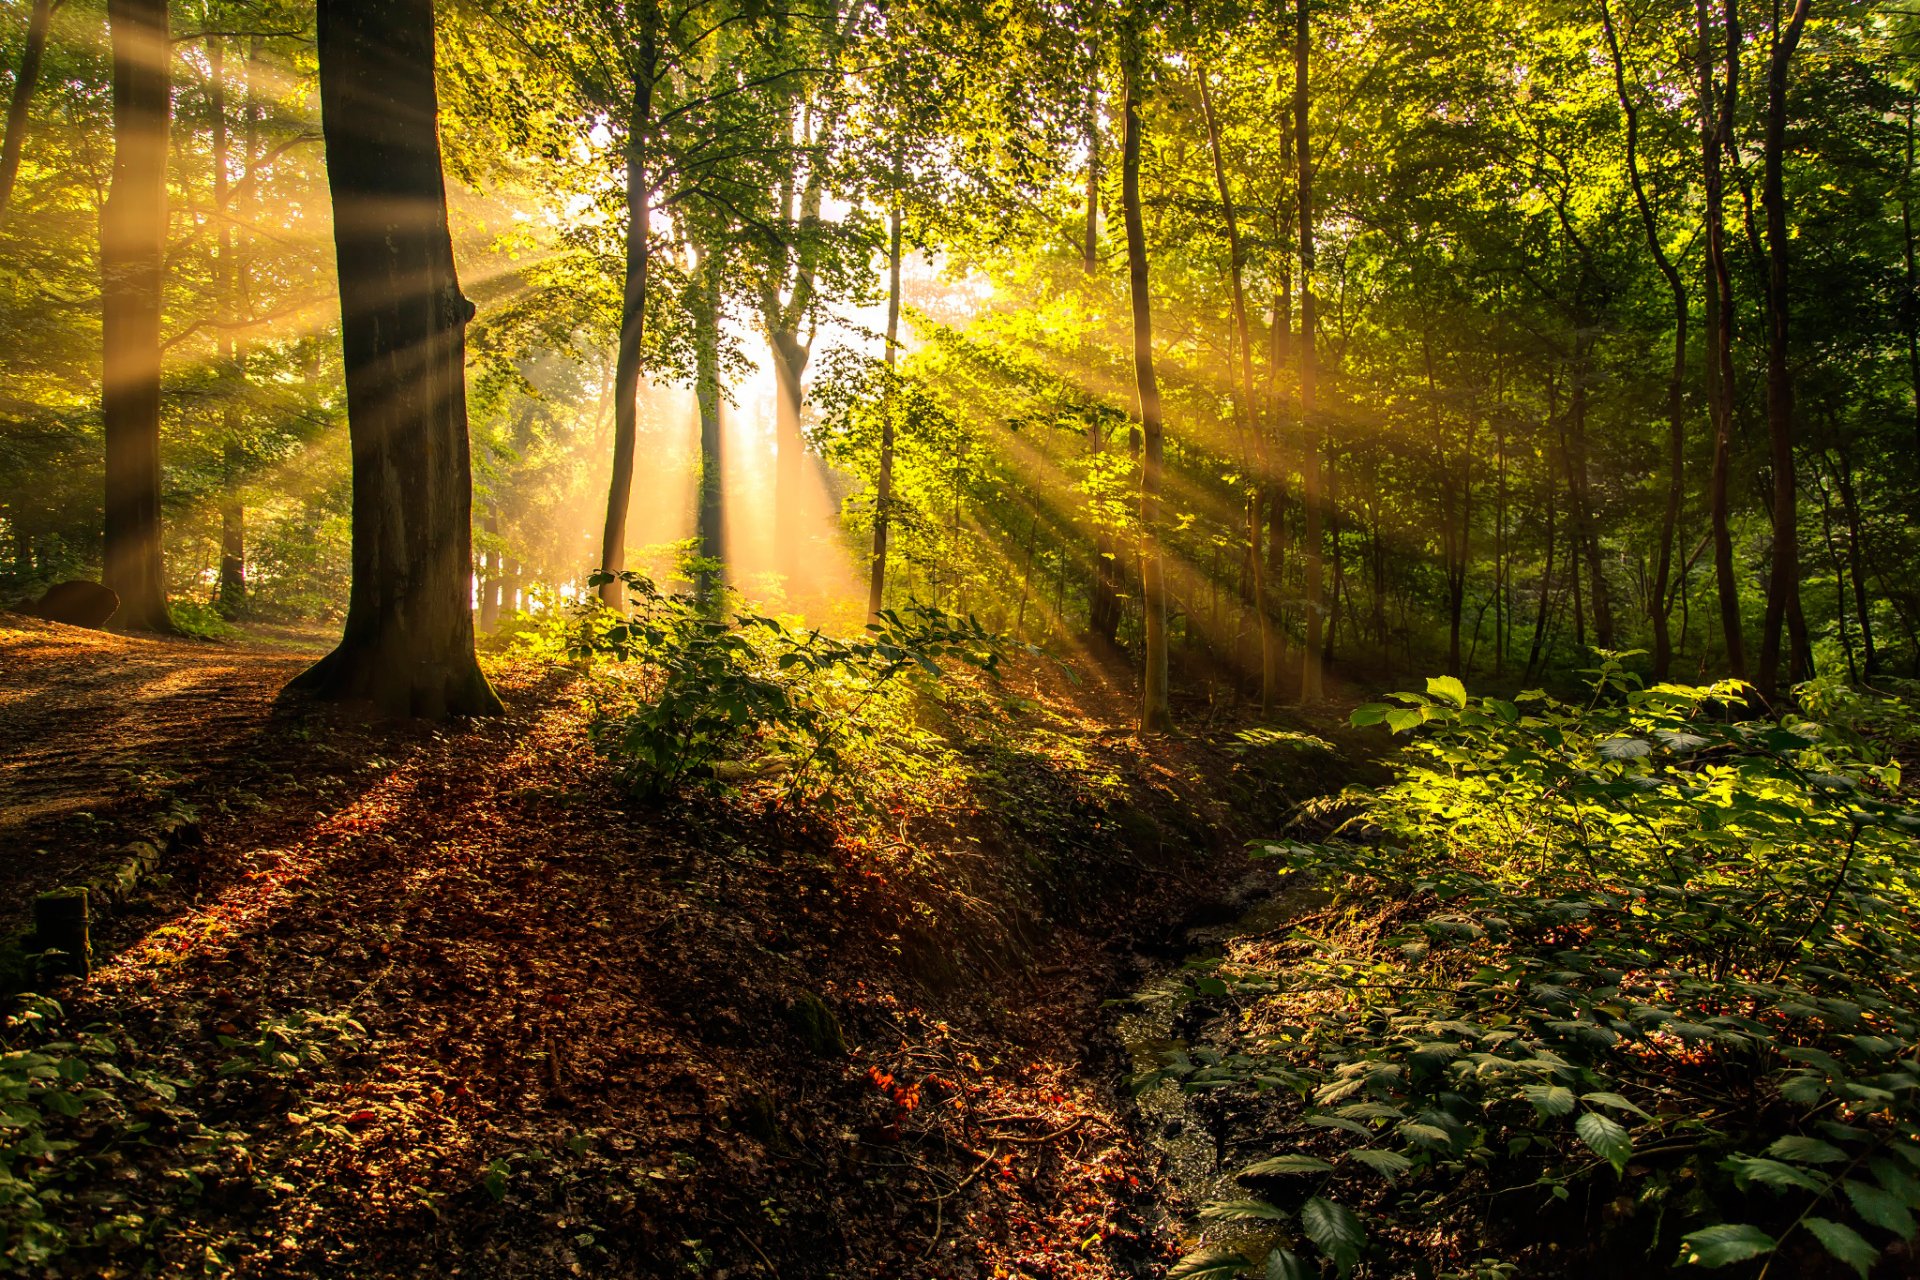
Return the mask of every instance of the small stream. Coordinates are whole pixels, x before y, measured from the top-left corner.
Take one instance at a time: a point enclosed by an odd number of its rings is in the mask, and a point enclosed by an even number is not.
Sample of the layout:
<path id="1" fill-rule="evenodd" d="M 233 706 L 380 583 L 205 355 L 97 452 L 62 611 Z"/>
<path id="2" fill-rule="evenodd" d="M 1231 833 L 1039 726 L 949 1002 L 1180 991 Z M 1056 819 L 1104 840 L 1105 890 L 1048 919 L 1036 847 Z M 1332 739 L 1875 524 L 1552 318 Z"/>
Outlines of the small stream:
<path id="1" fill-rule="evenodd" d="M 1261 872 L 1243 882 L 1228 920 L 1187 927 L 1163 953 L 1149 962 L 1146 973 L 1127 996 L 1115 1002 L 1109 1027 L 1125 1051 L 1129 1080 L 1152 1073 L 1163 1065 L 1163 1053 L 1202 1042 L 1223 1012 L 1211 1002 L 1182 1001 L 1191 969 L 1221 956 L 1236 940 L 1275 933 L 1324 900 L 1324 893 L 1308 887 L 1287 887 L 1271 872 Z M 1186 1250 L 1208 1245 L 1241 1250 L 1251 1257 L 1262 1257 L 1273 1239 L 1247 1224 L 1205 1226 L 1198 1221 L 1199 1210 L 1209 1202 L 1248 1199 L 1250 1193 L 1235 1180 L 1235 1172 L 1256 1156 L 1234 1153 L 1233 1135 L 1207 1105 L 1214 1095 L 1187 1093 L 1173 1080 L 1160 1081 L 1134 1099 L 1143 1135 L 1160 1157 L 1161 1191 L 1145 1225 L 1182 1241 Z"/>

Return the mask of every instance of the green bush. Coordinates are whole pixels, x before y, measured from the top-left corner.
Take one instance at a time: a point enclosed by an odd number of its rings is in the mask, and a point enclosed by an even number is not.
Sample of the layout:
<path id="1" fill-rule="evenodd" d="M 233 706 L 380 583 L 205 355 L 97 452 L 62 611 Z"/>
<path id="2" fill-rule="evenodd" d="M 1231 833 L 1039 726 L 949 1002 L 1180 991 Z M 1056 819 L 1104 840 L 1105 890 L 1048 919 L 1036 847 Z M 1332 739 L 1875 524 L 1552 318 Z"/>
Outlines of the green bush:
<path id="1" fill-rule="evenodd" d="M 909 673 L 938 679 L 942 660 L 957 660 L 992 671 L 1000 658 L 998 641 L 974 619 L 960 619 L 926 606 L 882 613 L 863 638 L 848 640 L 791 628 L 774 618 L 744 613 L 727 622 L 696 596 L 662 592 L 644 574 L 620 573 L 631 603 L 624 618 L 588 600 L 578 611 L 568 644 L 575 657 L 588 662 L 604 658 L 630 666 L 630 678 L 602 683 L 596 697 L 592 733 L 637 793 L 657 797 L 693 780 L 724 782 L 741 774 L 730 768 L 752 746 L 766 769 L 787 776 L 789 790 L 830 784 L 856 749 L 872 742 L 882 727 L 866 714 L 884 692 Z M 598 573 L 590 581 L 596 588 L 615 577 Z"/>
<path id="2" fill-rule="evenodd" d="M 1887 1244 L 1914 1239 L 1920 1196 L 1919 817 L 1899 793 L 1900 775 L 1871 730 L 1911 722 L 1910 710 L 1815 690 L 1835 719 L 1746 719 L 1745 685 L 1644 687 L 1608 654 L 1586 705 L 1567 705 L 1535 691 L 1511 701 L 1470 697 L 1454 678 L 1356 710 L 1352 721 L 1413 735 L 1389 787 L 1346 794 L 1352 814 L 1327 842 L 1262 845 L 1259 851 L 1338 891 L 1334 905 L 1259 964 L 1227 965 L 1195 984 L 1200 993 L 1245 1000 L 1245 1027 L 1224 1050 L 1186 1047 L 1161 1072 L 1196 1090 L 1248 1085 L 1284 1097 L 1276 1154 L 1241 1173 L 1265 1197 L 1212 1208 L 1213 1220 L 1253 1222 L 1270 1232 L 1231 1268 L 1272 1247 L 1269 1274 L 1301 1274 L 1300 1235 L 1344 1273 L 1364 1256 L 1403 1258 L 1446 1236 L 1455 1274 L 1504 1275 L 1557 1231 L 1570 1253 L 1712 1267 L 1782 1258 L 1791 1275 L 1842 1265 L 1864 1276 Z"/>

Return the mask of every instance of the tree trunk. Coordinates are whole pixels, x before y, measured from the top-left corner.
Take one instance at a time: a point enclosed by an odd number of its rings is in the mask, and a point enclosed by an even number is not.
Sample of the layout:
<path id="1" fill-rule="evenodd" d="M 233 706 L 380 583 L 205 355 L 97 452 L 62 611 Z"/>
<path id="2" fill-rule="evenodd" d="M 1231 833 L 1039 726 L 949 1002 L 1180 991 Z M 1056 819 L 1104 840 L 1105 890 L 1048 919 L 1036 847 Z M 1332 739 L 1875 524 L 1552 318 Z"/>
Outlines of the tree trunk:
<path id="1" fill-rule="evenodd" d="M 1783 179 L 1789 66 L 1809 10 L 1809 0 L 1797 0 L 1786 30 L 1773 30 L 1765 115 L 1762 191 L 1767 237 L 1767 411 L 1772 472 L 1772 508 L 1773 542 L 1758 680 L 1761 695 L 1771 702 L 1778 691 L 1782 623 L 1790 630 L 1789 680 L 1796 683 L 1811 674 L 1811 654 L 1799 600 L 1798 511 L 1794 451 L 1794 385 L 1789 363 L 1788 226 Z"/>
<path id="2" fill-rule="evenodd" d="M 1735 0 L 1726 0 L 1727 84 L 1724 100 L 1716 109 L 1712 73 L 1713 59 L 1707 0 L 1695 0 L 1698 35 L 1699 88 L 1707 276 L 1705 283 L 1706 391 L 1713 432 L 1713 449 L 1709 488 L 1710 521 L 1719 612 L 1729 674 L 1742 679 L 1746 674 L 1743 628 L 1731 535 L 1729 481 L 1730 476 L 1734 365 L 1732 351 L 1733 291 L 1726 249 L 1722 155 L 1730 144 L 1738 89 L 1739 37 Z"/>
<path id="3" fill-rule="evenodd" d="M 471 481 L 464 378 L 464 333 L 474 309 L 460 291 L 454 263 L 438 144 L 432 0 L 320 0 L 318 16 L 320 87 L 342 306 L 342 336 L 353 463 L 353 583 L 340 646 L 289 686 L 328 700 L 367 701 L 389 715 L 498 714 L 503 707 L 474 658 L 471 594 Z"/>
<path id="4" fill-rule="evenodd" d="M 709 248 L 699 253 L 693 292 L 695 360 L 695 398 L 698 412 L 701 463 L 697 526 L 700 554 L 707 561 L 724 561 L 726 554 L 724 535 L 724 469 L 721 415 L 722 403 L 719 368 L 721 263 L 717 252 Z M 695 588 L 702 602 L 713 603 L 722 578 L 720 571 L 710 565 L 701 568 Z"/>
<path id="5" fill-rule="evenodd" d="M 1670 629 L 1672 559 L 1684 491 L 1685 475 L 1685 392 L 1689 303 L 1680 273 L 1662 245 L 1655 215 L 1644 187 L 1638 162 L 1639 114 L 1628 91 L 1623 58 L 1607 2 L 1602 0 L 1603 25 L 1612 59 L 1617 94 L 1626 122 L 1626 166 L 1647 245 L 1668 287 L 1674 314 L 1674 348 L 1667 392 L 1668 428 L 1668 484 L 1648 610 L 1654 633 L 1653 677 L 1662 681 L 1668 678 L 1673 656 Z"/>
<path id="6" fill-rule="evenodd" d="M 1300 702 L 1315 702 L 1323 696 L 1323 627 L 1326 606 L 1324 580 L 1324 492 L 1326 485 L 1327 445 L 1315 404 L 1317 376 L 1314 219 L 1312 197 L 1309 58 L 1310 50 L 1309 0 L 1298 0 L 1295 36 L 1294 118 L 1299 231 L 1301 325 L 1297 351 L 1300 419 L 1303 438 L 1304 576 L 1302 604 L 1305 625 Z"/>
<path id="7" fill-rule="evenodd" d="M 1835 474 L 1848 526 L 1848 561 L 1862 633 L 1865 677 L 1870 681 L 1880 673 L 1880 663 L 1874 637 L 1869 600 L 1865 583 L 1866 571 L 1864 563 L 1862 518 L 1853 481 L 1851 456 L 1843 441 L 1837 450 L 1839 457 Z"/>
<path id="8" fill-rule="evenodd" d="M 0 144 L 0 221 L 4 221 L 9 208 L 20 165 L 24 143 L 29 123 L 29 107 L 37 85 L 53 12 L 57 5 L 51 0 L 35 0 L 30 15 L 22 58 L 12 90 L 5 126 L 4 142 Z"/>
<path id="9" fill-rule="evenodd" d="M 1140 35 L 1130 24 L 1124 34 L 1123 208 L 1127 243 L 1135 372 L 1142 434 L 1140 519 L 1145 648 L 1141 721 L 1142 732 L 1171 731 L 1166 598 L 1160 508 L 1163 461 L 1163 427 L 1160 397 L 1153 360 L 1147 252 L 1139 187 L 1141 142 L 1140 107 Z"/>
<path id="10" fill-rule="evenodd" d="M 1090 277 L 1098 271 L 1099 191 L 1101 175 L 1101 137 L 1099 103 L 1099 74 L 1096 48 L 1092 74 L 1087 93 L 1087 130 L 1088 162 L 1085 192 L 1085 223 L 1083 231 L 1083 271 Z"/>
<path id="11" fill-rule="evenodd" d="M 1250 325 L 1244 287 L 1245 253 L 1231 190 L 1224 164 L 1217 118 L 1214 113 L 1205 65 L 1196 68 L 1214 173 L 1230 255 L 1232 314 L 1238 350 L 1241 395 L 1245 424 L 1254 446 L 1254 458 L 1241 457 L 1243 470 L 1252 471 L 1245 497 L 1246 521 L 1246 560 L 1252 604 L 1260 635 L 1261 706 L 1263 714 L 1271 714 L 1278 701 L 1276 639 L 1266 605 L 1265 572 L 1261 548 L 1260 495 L 1272 472 L 1267 433 L 1255 393 Z"/>
<path id="12" fill-rule="evenodd" d="M 600 565 L 615 574 L 625 569 L 626 531 L 637 440 L 638 394 L 642 362 L 651 237 L 651 192 L 647 174 L 654 64 L 654 28 L 650 16 L 643 18 L 641 61 L 634 77 L 625 159 L 625 186 L 629 222 L 625 248 L 625 272 L 614 389 L 614 450 Z M 625 585 L 615 579 L 600 586 L 601 599 L 609 608 L 624 611 L 628 603 Z"/>
<path id="13" fill-rule="evenodd" d="M 883 606 L 891 509 L 895 438 L 893 417 L 894 401 L 893 381 L 898 340 L 902 243 L 901 211 L 897 197 L 889 215 L 889 288 L 884 360 L 887 371 L 887 386 L 882 407 L 882 425 L 875 502 L 871 574 L 869 588 L 869 615 L 877 615 Z"/>
<path id="14" fill-rule="evenodd" d="M 1611 595 L 1599 546 L 1599 531 L 1593 515 L 1586 416 L 1589 403 L 1590 346 L 1587 337 L 1577 334 L 1574 345 L 1574 364 L 1569 402 L 1567 459 L 1575 542 L 1579 554 L 1585 557 L 1591 588 L 1591 601 L 1597 647 L 1611 650 L 1614 643 Z"/>
<path id="15" fill-rule="evenodd" d="M 166 602 L 162 549 L 160 437 L 161 393 L 161 316 L 167 212 L 166 175 L 171 109 L 171 54 L 165 0 L 111 0 L 108 10 L 112 36 L 115 149 L 111 186 L 101 222 L 105 467 L 104 584 L 121 599 L 113 621 L 117 628 L 173 632 Z"/>

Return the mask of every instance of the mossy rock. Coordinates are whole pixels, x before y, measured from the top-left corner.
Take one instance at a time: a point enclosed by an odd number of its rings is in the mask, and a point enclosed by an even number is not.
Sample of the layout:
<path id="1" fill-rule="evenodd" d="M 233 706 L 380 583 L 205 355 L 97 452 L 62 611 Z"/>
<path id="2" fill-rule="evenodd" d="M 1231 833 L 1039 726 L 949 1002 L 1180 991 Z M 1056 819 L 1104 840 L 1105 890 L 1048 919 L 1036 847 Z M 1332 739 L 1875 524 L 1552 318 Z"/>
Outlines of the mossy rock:
<path id="1" fill-rule="evenodd" d="M 790 1002 L 786 1011 L 787 1021 L 804 1044 L 818 1057 L 844 1057 L 849 1051 L 838 1019 L 819 996 L 804 990 Z"/>

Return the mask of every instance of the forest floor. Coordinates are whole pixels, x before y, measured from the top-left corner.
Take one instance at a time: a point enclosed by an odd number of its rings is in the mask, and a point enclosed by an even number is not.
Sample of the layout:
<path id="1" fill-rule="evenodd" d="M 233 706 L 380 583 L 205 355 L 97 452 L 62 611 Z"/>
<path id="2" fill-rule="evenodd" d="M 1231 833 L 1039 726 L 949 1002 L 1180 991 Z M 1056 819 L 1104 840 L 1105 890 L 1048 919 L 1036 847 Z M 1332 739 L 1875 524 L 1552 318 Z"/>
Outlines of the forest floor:
<path id="1" fill-rule="evenodd" d="M 1102 1006 L 1184 922 L 1272 878 L 1249 870 L 1242 841 L 1274 829 L 1297 799 L 1340 783 L 1339 756 L 1251 747 L 1228 729 L 1142 742 L 1125 723 L 1129 698 L 1031 665 L 939 730 L 957 743 L 966 776 L 935 805 L 886 818 L 791 808 L 771 789 L 650 806 L 624 798 L 589 740 L 574 673 L 524 662 L 495 666 L 508 715 L 455 728 L 364 724 L 331 710 L 275 707 L 279 687 L 310 657 L 280 639 L 223 645 L 106 636 L 0 615 L 0 869 L 10 907 L 82 870 L 157 812 L 190 813 L 193 827 L 148 885 L 95 922 L 96 972 L 57 992 L 72 1023 L 106 1029 L 132 1079 L 160 1081 L 132 1107 L 147 1128 L 137 1141 L 104 1138 L 81 1117 L 66 1208 L 76 1245 L 48 1273 L 303 1276 L 1111 1277 L 1157 1275 L 1185 1243 L 1157 1211 L 1157 1157 L 1120 1087 L 1127 1067 Z"/>

